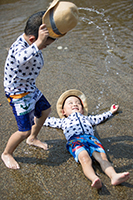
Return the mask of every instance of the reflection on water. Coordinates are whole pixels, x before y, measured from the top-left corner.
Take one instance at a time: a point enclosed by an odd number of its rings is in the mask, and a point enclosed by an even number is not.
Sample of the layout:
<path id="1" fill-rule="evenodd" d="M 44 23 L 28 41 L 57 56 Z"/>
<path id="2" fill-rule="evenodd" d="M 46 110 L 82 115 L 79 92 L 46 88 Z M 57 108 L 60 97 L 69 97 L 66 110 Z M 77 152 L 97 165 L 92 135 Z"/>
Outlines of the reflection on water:
<path id="1" fill-rule="evenodd" d="M 115 164 L 119 163 L 122 170 L 131 170 L 131 165 L 132 161 L 127 154 L 128 150 L 128 145 L 122 155 L 124 157 L 122 162 L 120 154 L 123 149 L 119 141 L 119 148 L 115 147 L 113 152 L 113 147 L 112 140 L 115 141 L 115 136 L 119 140 L 126 141 L 125 137 L 129 137 L 131 142 L 133 126 L 132 119 L 133 79 L 133 58 L 132 54 L 133 46 L 133 27 L 132 23 L 133 15 L 133 9 L 132 0 L 94 0 L 84 1 L 74 0 L 73 2 L 78 6 L 79 12 L 79 21 L 77 26 L 72 31 L 62 38 L 58 40 L 43 51 L 45 66 L 42 70 L 37 83 L 38 86 L 49 100 L 53 106 L 52 115 L 56 115 L 55 105 L 59 95 L 67 89 L 74 88 L 82 90 L 87 96 L 89 103 L 89 111 L 93 114 L 108 110 L 112 103 L 120 103 L 120 114 L 103 125 L 99 129 L 108 149 L 112 149 L 108 152 L 113 156 L 117 150 L 116 160 L 114 160 Z M 22 171 L 11 173 L 1 165 L 3 179 L 0 193 L 7 199 L 12 199 L 12 194 L 14 199 L 18 199 L 21 195 L 25 194 L 25 199 L 43 199 L 44 195 L 48 199 L 63 199 L 63 194 L 65 199 L 75 195 L 74 187 L 68 187 L 64 180 L 70 181 L 72 179 L 71 183 L 77 187 L 76 196 L 80 199 L 92 199 L 92 192 L 88 183 L 81 175 L 78 176 L 80 169 L 68 156 L 67 152 L 65 152 L 65 144 L 60 143 L 64 138 L 60 132 L 48 130 L 42 130 L 40 136 L 42 140 L 58 141 L 54 148 L 47 153 L 33 148 L 29 149 L 26 145 L 22 144 L 15 153 L 22 166 Z M 0 67 L 1 103 L 5 106 L 1 106 L 2 114 L 0 118 L 1 123 L 0 144 L 2 153 L 11 131 L 15 129 L 14 120 L 11 114 L 5 115 L 9 108 L 4 97 L 3 80 L 4 63 L 9 49 L 11 45 L 16 39 L 23 32 L 26 21 L 30 15 L 41 10 L 45 10 L 51 0 L 9 0 L 0 0 L 0 25 L 1 29 L 0 34 Z M 110 200 L 116 198 L 119 200 L 119 191 L 111 189 L 109 183 L 106 184 L 111 193 Z M 131 195 L 132 193 L 127 187 L 123 187 L 121 192 L 123 200 L 126 195 Z M 100 198 L 96 194 L 95 200 Z M 64 153 L 61 159 L 60 152 Z M 109 136 L 108 143 L 106 144 L 106 140 Z M 20 188 L 21 184 L 26 186 Z M 30 194 L 27 193 L 30 187 Z M 11 187 L 13 183 L 16 187 Z M 100 174 L 104 180 L 103 176 L 100 171 Z M 124 162 L 125 168 L 122 168 Z M 3 186 L 5 181 L 7 185 Z M 106 200 L 108 197 L 104 194 Z M 31 173 L 36 176 L 32 177 Z M 59 163 L 55 161 L 59 159 Z M 83 190 L 86 186 L 87 190 Z M 10 191 L 6 191 L 8 187 Z"/>

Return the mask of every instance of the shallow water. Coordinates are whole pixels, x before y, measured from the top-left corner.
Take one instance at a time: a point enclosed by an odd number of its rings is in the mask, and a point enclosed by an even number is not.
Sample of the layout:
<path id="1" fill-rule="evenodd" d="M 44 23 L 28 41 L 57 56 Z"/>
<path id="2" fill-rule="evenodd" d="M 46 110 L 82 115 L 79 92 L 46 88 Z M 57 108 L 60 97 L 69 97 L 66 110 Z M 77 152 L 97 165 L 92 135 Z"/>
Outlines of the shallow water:
<path id="1" fill-rule="evenodd" d="M 50 46 L 43 50 L 45 64 L 37 80 L 37 87 L 41 90 L 52 105 L 52 116 L 57 116 L 55 107 L 57 100 L 61 93 L 68 89 L 73 88 L 79 89 L 84 92 L 88 99 L 89 109 L 89 113 L 96 114 L 108 110 L 113 103 L 118 103 L 120 107 L 118 114 L 110 120 L 100 125 L 96 129 L 96 134 L 102 142 L 111 161 L 118 172 L 123 171 L 129 171 L 133 177 L 133 139 L 132 135 L 133 125 L 133 101 L 133 25 L 133 4 L 132 0 L 96 0 L 84 1 L 74 0 L 73 2 L 78 6 L 79 12 L 79 21 L 77 26 L 66 35 L 55 42 Z M 14 152 L 14 156 L 21 166 L 21 170 L 15 171 L 7 169 L 0 160 L 0 175 L 1 179 L 0 184 L 0 195 L 2 200 L 23 199 L 33 200 L 36 199 L 48 199 L 52 200 L 59 199 L 63 200 L 82 199 L 86 200 L 95 199 L 132 199 L 133 187 L 133 181 L 131 177 L 129 181 L 117 187 L 112 187 L 108 178 L 101 171 L 99 166 L 95 165 L 96 171 L 102 180 L 104 185 L 99 193 L 90 187 L 90 183 L 83 175 L 80 165 L 76 164 L 65 148 L 65 139 L 61 131 L 44 127 L 39 134 L 39 138 L 43 141 L 47 141 L 50 147 L 49 151 L 46 152 L 37 148 L 27 146 L 24 141 Z M 0 67 L 1 71 L 0 76 L 0 105 L 0 114 L 0 125 L 1 129 L 0 134 L 0 154 L 2 152 L 10 135 L 17 130 L 16 123 L 13 116 L 4 94 L 3 84 L 4 64 L 10 46 L 23 31 L 26 21 L 31 14 L 43 10 L 49 5 L 50 1 L 36 0 L 0 0 L 0 25 L 1 29 L 0 34 Z"/>

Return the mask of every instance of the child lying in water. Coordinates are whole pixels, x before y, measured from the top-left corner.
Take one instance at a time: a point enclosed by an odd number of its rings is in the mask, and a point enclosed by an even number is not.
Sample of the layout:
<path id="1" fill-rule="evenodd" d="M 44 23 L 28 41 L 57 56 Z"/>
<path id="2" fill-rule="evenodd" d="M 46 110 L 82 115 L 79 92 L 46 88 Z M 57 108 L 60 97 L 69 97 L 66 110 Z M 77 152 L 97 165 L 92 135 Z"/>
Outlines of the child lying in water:
<path id="1" fill-rule="evenodd" d="M 62 129 L 65 136 L 67 140 L 66 146 L 71 155 L 73 156 L 76 161 L 81 163 L 83 171 L 86 177 L 92 182 L 91 186 L 99 190 L 102 186 L 102 183 L 99 177 L 95 173 L 92 166 L 92 157 L 94 157 L 99 163 L 102 169 L 107 175 L 111 180 L 111 185 L 118 185 L 123 182 L 127 181 L 129 178 L 129 172 L 117 173 L 115 171 L 111 164 L 108 160 L 104 149 L 102 145 L 98 139 L 94 135 L 93 126 L 98 124 L 102 122 L 110 117 L 118 110 L 119 106 L 113 104 L 110 109 L 110 111 L 104 113 L 99 115 L 93 116 L 86 116 L 88 113 L 88 108 L 86 98 L 84 94 L 78 90 L 72 89 L 63 93 L 60 97 L 57 102 L 57 111 L 60 117 L 61 118 L 57 118 L 51 117 L 47 118 L 43 125 Z"/>

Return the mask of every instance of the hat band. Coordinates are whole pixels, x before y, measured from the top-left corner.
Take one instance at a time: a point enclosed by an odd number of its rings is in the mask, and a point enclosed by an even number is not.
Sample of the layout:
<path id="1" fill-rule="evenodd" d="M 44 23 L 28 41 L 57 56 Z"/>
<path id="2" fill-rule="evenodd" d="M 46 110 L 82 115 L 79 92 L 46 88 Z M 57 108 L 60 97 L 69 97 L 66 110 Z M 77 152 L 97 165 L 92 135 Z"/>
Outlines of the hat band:
<path id="1" fill-rule="evenodd" d="M 50 11 L 50 21 L 53 32 L 57 34 L 58 35 L 62 35 L 63 36 L 65 34 L 61 34 L 57 28 L 55 24 L 54 18 L 53 17 L 54 9 L 53 7 Z"/>

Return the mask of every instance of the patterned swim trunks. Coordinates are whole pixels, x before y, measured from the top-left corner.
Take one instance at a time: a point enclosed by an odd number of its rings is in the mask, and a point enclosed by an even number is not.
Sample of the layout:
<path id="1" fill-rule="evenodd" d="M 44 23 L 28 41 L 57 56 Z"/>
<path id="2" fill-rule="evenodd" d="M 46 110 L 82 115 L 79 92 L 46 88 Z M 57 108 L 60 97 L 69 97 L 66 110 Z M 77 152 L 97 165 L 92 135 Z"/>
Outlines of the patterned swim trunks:
<path id="1" fill-rule="evenodd" d="M 35 115 L 38 119 L 39 118 L 41 117 L 41 113 L 42 111 L 47 109 L 51 106 L 47 100 L 43 95 L 37 88 L 34 93 L 25 93 L 17 95 L 12 95 L 10 96 L 6 95 L 9 102 L 12 107 L 13 112 L 15 116 L 17 123 L 19 132 L 20 131 L 26 131 L 31 130 L 32 125 L 34 125 L 34 117 Z"/>
<path id="2" fill-rule="evenodd" d="M 86 150 L 91 158 L 94 151 L 96 151 L 100 153 L 102 152 L 105 153 L 105 151 L 101 143 L 100 142 L 95 136 L 91 135 L 83 134 L 85 135 L 81 135 L 75 136 L 68 141 L 66 145 L 66 147 L 67 149 L 74 158 L 77 163 L 78 161 L 78 156 L 81 151 Z"/>

